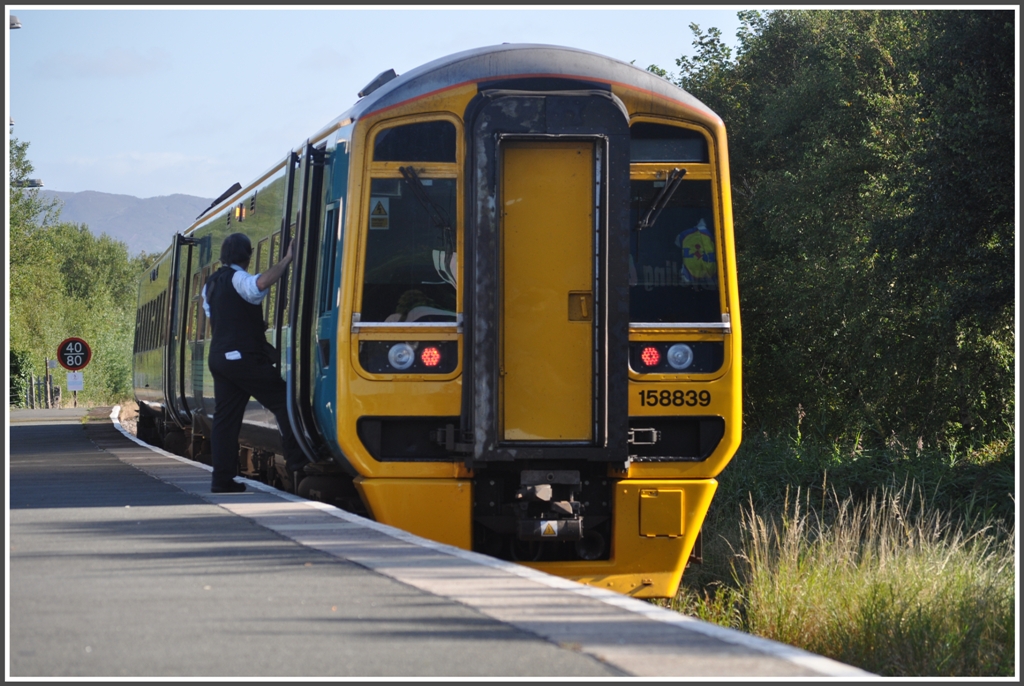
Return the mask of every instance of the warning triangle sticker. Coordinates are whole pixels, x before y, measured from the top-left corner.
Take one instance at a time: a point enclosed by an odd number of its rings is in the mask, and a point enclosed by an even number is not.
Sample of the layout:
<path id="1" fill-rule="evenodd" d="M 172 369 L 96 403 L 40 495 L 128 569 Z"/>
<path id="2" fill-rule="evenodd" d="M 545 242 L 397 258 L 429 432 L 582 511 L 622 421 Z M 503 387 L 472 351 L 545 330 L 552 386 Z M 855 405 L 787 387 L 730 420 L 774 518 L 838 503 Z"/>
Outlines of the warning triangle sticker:
<path id="1" fill-rule="evenodd" d="M 371 213 L 372 216 L 387 216 L 387 211 L 384 207 L 382 202 L 378 201 Z"/>
<path id="2" fill-rule="evenodd" d="M 550 521 L 542 528 L 542 536 L 557 536 L 557 530 Z"/>

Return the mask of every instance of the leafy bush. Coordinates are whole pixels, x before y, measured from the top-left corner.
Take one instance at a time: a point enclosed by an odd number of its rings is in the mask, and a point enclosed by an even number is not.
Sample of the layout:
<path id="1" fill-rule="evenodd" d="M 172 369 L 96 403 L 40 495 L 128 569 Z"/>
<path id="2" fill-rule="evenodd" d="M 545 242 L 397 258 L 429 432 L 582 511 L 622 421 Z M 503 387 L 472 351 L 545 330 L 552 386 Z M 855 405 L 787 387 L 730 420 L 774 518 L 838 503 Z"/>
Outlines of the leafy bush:
<path id="1" fill-rule="evenodd" d="M 27 393 L 30 383 L 29 369 L 31 365 L 30 356 L 26 351 L 13 349 L 9 351 L 10 372 L 9 403 L 10 407 L 24 407 L 26 403 Z"/>

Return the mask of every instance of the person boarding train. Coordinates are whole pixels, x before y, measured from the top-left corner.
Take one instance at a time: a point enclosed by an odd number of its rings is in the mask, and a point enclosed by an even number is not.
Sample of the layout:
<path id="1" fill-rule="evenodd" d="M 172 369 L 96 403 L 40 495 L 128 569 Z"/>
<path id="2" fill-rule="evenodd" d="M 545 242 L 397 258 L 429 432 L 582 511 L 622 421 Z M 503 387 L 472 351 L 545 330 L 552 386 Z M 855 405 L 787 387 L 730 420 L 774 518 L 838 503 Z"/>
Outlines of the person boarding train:
<path id="1" fill-rule="evenodd" d="M 275 415 L 281 435 L 286 464 L 293 491 L 297 490 L 298 472 L 302 471 L 306 461 L 292 433 L 286 407 L 286 387 L 271 353 L 277 353 L 266 340 L 267 325 L 263 318 L 261 304 L 272 285 L 281 279 L 292 260 L 292 241 L 279 262 L 259 274 L 250 274 L 248 270 L 252 253 L 251 241 L 244 233 L 233 233 L 225 238 L 221 246 L 220 259 L 223 266 L 210 277 L 203 289 L 203 306 L 212 328 L 208 365 L 214 381 L 215 404 L 211 440 L 213 470 L 211 488 L 212 493 L 240 493 L 246 490 L 245 484 L 236 481 L 240 432 L 246 407 L 251 396 Z"/>

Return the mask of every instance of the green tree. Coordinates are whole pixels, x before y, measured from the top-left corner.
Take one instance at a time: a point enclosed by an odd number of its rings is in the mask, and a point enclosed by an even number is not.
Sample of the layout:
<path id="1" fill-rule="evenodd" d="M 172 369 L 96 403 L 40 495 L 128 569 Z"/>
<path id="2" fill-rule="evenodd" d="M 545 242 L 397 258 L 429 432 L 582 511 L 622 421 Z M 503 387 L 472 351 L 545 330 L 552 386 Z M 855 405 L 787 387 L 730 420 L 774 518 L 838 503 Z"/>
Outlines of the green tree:
<path id="1" fill-rule="evenodd" d="M 112 403 L 131 397 L 131 347 L 134 333 L 136 277 L 152 262 L 152 255 L 129 257 L 126 245 L 105 235 L 95 237 L 86 226 L 59 221 L 59 204 L 42 201 L 35 190 L 25 188 L 22 183 L 33 170 L 27 156 L 28 143 L 13 139 L 11 146 L 11 222 L 10 353 L 12 372 L 9 401 L 16 404 L 23 401 L 25 380 L 32 369 L 41 376 L 46 358 L 55 358 L 58 342 L 71 335 L 88 340 L 95 356 L 85 371 L 85 390 L 78 397 L 85 402 Z M 63 370 L 56 370 L 55 382 L 63 383 Z"/>
<path id="2" fill-rule="evenodd" d="M 34 353 L 42 351 L 35 343 L 44 339 L 48 321 L 47 312 L 62 309 L 56 256 L 49 253 L 43 238 L 46 228 L 52 224 L 59 211 L 56 202 L 47 202 L 38 197 L 38 190 L 24 186 L 33 170 L 27 155 L 29 144 L 12 137 L 10 142 L 9 215 L 9 229 L 10 299 L 9 303 L 10 339 L 9 355 L 11 371 L 10 401 L 22 402 L 32 369 L 41 374 L 43 367 L 43 357 Z M 59 284 L 57 289 L 50 287 L 56 280 Z"/>
<path id="3" fill-rule="evenodd" d="M 906 409 L 932 430 L 965 435 L 998 431 L 1012 422 L 1015 395 L 1013 386 L 1015 210 L 1014 163 L 1015 70 L 1013 13 L 1008 11 L 945 11 L 922 13 L 917 47 L 909 56 L 919 77 L 917 106 L 909 115 L 915 131 L 902 176 L 887 183 L 893 197 L 906 211 L 875 224 L 874 242 L 888 295 L 905 315 L 900 325 L 902 340 L 893 390 L 909 402 Z"/>
<path id="4" fill-rule="evenodd" d="M 806 413 L 803 426 L 831 439 L 868 433 L 881 442 L 898 435 L 941 443 L 985 436 L 983 432 L 1003 430 L 1013 414 L 1014 40 L 1012 13 L 993 11 L 742 11 L 735 59 L 715 28 L 704 33 L 694 24 L 696 55 L 679 59 L 679 84 L 720 113 L 728 128 L 744 327 L 746 416 L 756 426 L 779 430 L 791 428 L 798 413 Z"/>

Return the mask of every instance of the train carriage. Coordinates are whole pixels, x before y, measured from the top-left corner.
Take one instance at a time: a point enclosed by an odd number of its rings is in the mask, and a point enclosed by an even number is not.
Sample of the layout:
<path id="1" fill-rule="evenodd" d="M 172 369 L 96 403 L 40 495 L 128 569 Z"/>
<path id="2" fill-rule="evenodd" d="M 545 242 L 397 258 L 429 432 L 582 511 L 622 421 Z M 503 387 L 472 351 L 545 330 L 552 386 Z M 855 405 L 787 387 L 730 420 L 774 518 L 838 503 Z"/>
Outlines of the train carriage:
<path id="1" fill-rule="evenodd" d="M 268 342 L 281 353 L 280 370 L 288 384 L 289 418 L 309 463 L 297 485 L 286 475 L 274 417 L 252 401 L 241 436 L 239 472 L 353 510 L 419 535 L 639 597 L 672 596 L 694 549 L 720 473 L 740 445 L 740 328 L 725 129 L 717 114 L 661 77 L 606 57 L 562 47 L 506 44 L 447 56 L 401 75 L 385 71 L 363 89 L 356 104 L 246 187 L 236 184 L 195 221 L 140 280 L 134 371 L 142 437 L 199 460 L 206 460 L 214 397 L 206 361 L 209 330 L 198 298 L 224 236 L 240 230 L 253 240 L 255 272 L 270 266 L 293 240 L 295 261 L 264 302 Z"/>

